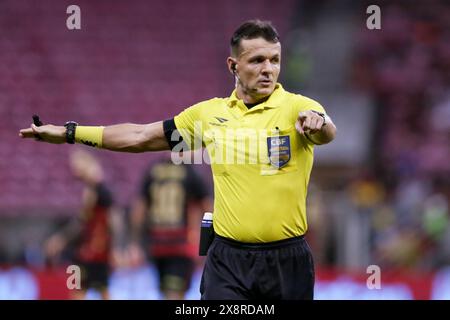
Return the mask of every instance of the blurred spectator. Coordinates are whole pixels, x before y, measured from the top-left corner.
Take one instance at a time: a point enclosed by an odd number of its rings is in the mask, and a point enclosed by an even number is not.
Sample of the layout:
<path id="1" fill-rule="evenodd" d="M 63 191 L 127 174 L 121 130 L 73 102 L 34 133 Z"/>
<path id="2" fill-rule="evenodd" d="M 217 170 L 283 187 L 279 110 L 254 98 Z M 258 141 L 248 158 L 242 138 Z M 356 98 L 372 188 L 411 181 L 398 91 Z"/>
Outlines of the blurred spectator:
<path id="1" fill-rule="evenodd" d="M 206 186 L 193 167 L 185 164 L 175 165 L 169 157 L 165 157 L 154 163 L 145 171 L 140 194 L 133 207 L 131 214 L 132 235 L 134 240 L 131 249 L 134 254 L 139 250 L 135 248 L 144 242 L 148 256 L 155 265 L 159 273 L 160 289 L 165 299 L 175 300 L 184 299 L 185 294 L 189 287 L 198 256 L 199 234 L 202 212 L 211 211 L 212 207 Z M 143 241 L 142 232 L 147 233 L 147 241 Z"/>
<path id="2" fill-rule="evenodd" d="M 308 234 L 307 239 L 309 244 L 315 253 L 314 257 L 316 265 L 325 266 L 332 266 L 335 262 L 335 258 L 334 254 L 336 250 L 336 244 L 334 240 L 334 233 L 333 222 L 329 214 L 327 206 L 325 204 L 326 195 L 319 186 L 313 183 L 310 183 L 307 202 L 308 222 Z"/>
<path id="3" fill-rule="evenodd" d="M 446 1 L 437 0 L 411 5 L 409 1 L 381 2 L 382 14 L 382 31 L 378 32 L 362 29 L 361 41 L 357 46 L 353 77 L 355 87 L 365 91 L 373 97 L 379 108 L 374 162 L 378 172 L 377 183 L 385 187 L 386 197 L 376 207 L 372 202 L 373 258 L 382 265 L 429 269 L 441 266 L 446 261 L 444 239 L 448 239 L 448 203 L 450 198 L 448 192 L 437 191 L 433 177 L 438 176 L 448 184 L 450 173 L 450 127 L 447 120 L 450 85 L 449 70 L 450 8 Z M 359 188 L 359 193 L 368 188 Z M 370 195 L 374 192 L 364 192 Z"/>
<path id="4" fill-rule="evenodd" d="M 109 188 L 105 184 L 101 165 L 93 155 L 81 149 L 78 149 L 71 154 L 70 161 L 70 166 L 73 173 L 84 185 L 82 196 L 82 207 L 79 215 L 58 232 L 50 237 L 45 244 L 45 251 L 51 262 L 55 263 L 65 247 L 75 241 L 75 253 L 71 261 L 81 268 L 81 290 L 73 289 L 71 293 L 73 299 L 85 299 L 87 290 L 94 289 L 100 292 L 103 299 L 108 299 L 108 281 L 110 273 L 110 263 L 113 235 L 111 231 L 118 228 L 119 214 L 113 203 L 113 197 Z"/>
<path id="5" fill-rule="evenodd" d="M 378 124 L 379 128 L 378 142 L 381 152 L 377 156 L 380 167 L 387 171 L 393 170 L 394 174 L 400 178 L 410 174 L 433 174 L 437 172 L 450 173 L 448 157 L 450 153 L 450 145 L 449 141 L 450 127 L 445 116 L 448 112 L 448 93 L 450 89 L 448 56 L 450 58 L 449 41 L 450 19 L 446 19 L 450 14 L 450 8 L 445 1 L 436 0 L 429 3 L 418 3 L 414 6 L 406 1 L 387 2 L 382 5 L 383 18 L 382 32 L 363 31 L 354 68 L 355 86 L 369 92 L 378 101 L 380 117 Z"/>

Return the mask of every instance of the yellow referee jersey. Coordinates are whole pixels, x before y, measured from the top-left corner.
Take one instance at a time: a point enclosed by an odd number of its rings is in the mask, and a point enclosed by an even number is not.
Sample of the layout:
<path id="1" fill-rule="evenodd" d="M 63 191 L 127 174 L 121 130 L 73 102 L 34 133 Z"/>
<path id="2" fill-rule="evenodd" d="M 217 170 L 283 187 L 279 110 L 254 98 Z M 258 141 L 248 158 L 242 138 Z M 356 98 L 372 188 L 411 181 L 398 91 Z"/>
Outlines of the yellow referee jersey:
<path id="1" fill-rule="evenodd" d="M 266 101 L 253 107 L 249 110 L 242 100 L 237 99 L 235 90 L 229 98 L 216 98 L 199 103 L 185 110 L 174 118 L 176 126 L 185 141 L 193 147 L 206 147 L 210 158 L 214 182 L 214 229 L 218 235 L 242 242 L 255 243 L 276 241 L 304 234 L 307 230 L 306 207 L 307 188 L 313 163 L 313 143 L 296 131 L 295 124 L 300 111 L 311 110 L 325 112 L 322 106 L 312 99 L 285 91 L 278 83 L 273 93 Z"/>

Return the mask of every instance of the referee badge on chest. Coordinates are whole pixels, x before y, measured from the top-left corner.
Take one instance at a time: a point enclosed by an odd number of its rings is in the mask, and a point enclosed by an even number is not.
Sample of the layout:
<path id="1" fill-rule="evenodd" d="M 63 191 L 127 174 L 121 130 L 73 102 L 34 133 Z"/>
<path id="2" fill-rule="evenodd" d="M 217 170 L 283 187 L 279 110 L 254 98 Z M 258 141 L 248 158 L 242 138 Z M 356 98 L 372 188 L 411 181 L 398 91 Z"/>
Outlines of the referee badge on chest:
<path id="1" fill-rule="evenodd" d="M 279 169 L 286 165 L 290 159 L 291 155 L 290 136 L 286 135 L 284 136 L 277 136 L 267 137 L 268 156 L 271 164 L 275 167 Z"/>

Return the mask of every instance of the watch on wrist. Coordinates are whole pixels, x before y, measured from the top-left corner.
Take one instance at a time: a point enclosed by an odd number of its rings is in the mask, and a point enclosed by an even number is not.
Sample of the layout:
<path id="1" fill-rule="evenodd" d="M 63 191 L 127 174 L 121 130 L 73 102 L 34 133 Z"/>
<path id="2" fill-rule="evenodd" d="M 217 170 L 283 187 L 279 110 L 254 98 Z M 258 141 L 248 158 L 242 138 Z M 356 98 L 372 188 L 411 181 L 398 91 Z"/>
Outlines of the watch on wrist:
<path id="1" fill-rule="evenodd" d="M 65 123 L 64 127 L 66 128 L 66 132 L 65 134 L 66 138 L 66 142 L 70 144 L 74 144 L 75 142 L 75 134 L 78 123 L 73 121 L 69 121 Z"/>

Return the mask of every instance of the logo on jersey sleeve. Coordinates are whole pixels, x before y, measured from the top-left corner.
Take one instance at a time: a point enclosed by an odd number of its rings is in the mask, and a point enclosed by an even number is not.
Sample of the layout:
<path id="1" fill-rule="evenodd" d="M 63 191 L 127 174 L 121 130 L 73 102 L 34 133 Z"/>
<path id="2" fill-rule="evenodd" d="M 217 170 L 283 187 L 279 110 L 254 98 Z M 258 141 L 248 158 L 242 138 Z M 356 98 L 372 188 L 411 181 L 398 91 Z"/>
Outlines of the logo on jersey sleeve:
<path id="1" fill-rule="evenodd" d="M 210 125 L 218 127 L 227 127 L 227 124 L 224 123 L 229 121 L 229 120 L 225 118 L 219 117 L 214 117 L 215 120 L 217 120 L 217 123 L 216 121 L 212 122 L 209 122 Z"/>
<path id="2" fill-rule="evenodd" d="M 287 164 L 291 157 L 291 152 L 290 139 L 289 134 L 285 136 L 279 136 L 267 137 L 267 143 L 269 160 L 272 165 L 279 169 Z"/>
<path id="3" fill-rule="evenodd" d="M 223 123 L 228 121 L 229 120 L 224 118 L 218 117 L 214 117 L 221 123 Z"/>

